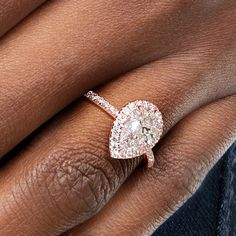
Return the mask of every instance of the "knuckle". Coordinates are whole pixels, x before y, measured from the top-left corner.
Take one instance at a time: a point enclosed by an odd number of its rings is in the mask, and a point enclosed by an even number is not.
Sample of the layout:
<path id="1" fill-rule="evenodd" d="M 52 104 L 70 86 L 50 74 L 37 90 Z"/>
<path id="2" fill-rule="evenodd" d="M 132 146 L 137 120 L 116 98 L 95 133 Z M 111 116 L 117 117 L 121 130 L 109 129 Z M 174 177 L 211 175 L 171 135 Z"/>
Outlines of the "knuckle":
<path id="1" fill-rule="evenodd" d="M 61 203 L 67 199 L 67 209 L 60 209 L 61 211 L 68 210 L 68 208 L 74 212 L 79 212 L 80 217 L 84 220 L 98 211 L 108 200 L 117 187 L 123 176 L 127 168 L 121 164 L 114 166 L 108 159 L 108 155 L 106 150 L 101 148 L 99 145 L 93 145 L 86 143 L 80 144 L 69 143 L 71 144 L 60 147 L 53 151 L 44 164 L 39 169 L 44 172 L 44 183 L 52 199 L 58 206 L 63 207 Z"/>

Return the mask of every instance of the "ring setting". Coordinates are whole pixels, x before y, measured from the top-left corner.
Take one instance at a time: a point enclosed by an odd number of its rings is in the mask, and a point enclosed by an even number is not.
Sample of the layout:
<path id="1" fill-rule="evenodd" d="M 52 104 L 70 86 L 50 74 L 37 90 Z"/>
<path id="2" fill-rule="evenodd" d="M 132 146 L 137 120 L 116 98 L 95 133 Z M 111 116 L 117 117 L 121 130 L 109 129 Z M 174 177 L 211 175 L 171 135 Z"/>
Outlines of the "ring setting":
<path id="1" fill-rule="evenodd" d="M 115 108 L 108 102 L 102 97 L 92 91 L 90 91 L 84 95 L 91 101 L 100 107 L 113 117 L 115 120 L 112 127 L 109 140 L 109 148 L 111 157 L 117 159 L 125 159 L 138 157 L 143 155 L 147 161 L 148 167 L 152 167 L 154 163 L 154 155 L 152 149 L 157 143 L 162 135 L 163 129 L 163 122 L 162 115 L 157 106 L 147 101 L 142 100 L 138 100 L 129 103 L 125 106 L 119 111 Z"/>

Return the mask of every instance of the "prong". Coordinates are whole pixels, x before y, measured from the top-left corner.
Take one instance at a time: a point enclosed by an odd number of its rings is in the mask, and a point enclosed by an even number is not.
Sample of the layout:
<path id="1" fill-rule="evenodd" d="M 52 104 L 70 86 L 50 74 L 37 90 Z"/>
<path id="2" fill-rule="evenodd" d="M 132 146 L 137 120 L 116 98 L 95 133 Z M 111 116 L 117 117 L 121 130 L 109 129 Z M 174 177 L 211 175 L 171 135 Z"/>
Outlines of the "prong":
<path id="1" fill-rule="evenodd" d="M 155 161 L 154 153 L 153 153 L 152 149 L 148 149 L 145 154 L 145 157 L 147 161 L 147 167 L 149 168 L 153 166 Z"/>

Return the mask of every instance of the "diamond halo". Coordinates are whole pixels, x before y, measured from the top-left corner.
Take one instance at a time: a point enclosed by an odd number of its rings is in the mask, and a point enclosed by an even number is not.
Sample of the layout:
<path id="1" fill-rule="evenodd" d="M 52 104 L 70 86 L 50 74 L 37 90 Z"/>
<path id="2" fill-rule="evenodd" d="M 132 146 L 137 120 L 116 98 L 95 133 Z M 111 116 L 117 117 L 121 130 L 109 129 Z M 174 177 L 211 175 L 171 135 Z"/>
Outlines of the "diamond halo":
<path id="1" fill-rule="evenodd" d="M 152 149 L 156 144 L 159 140 L 162 134 L 163 130 L 163 122 L 162 115 L 158 108 L 153 104 L 147 101 L 142 100 L 138 100 L 129 103 L 125 106 L 119 111 L 116 109 L 102 97 L 98 96 L 97 94 L 90 90 L 85 96 L 103 109 L 109 114 L 115 118 L 111 131 L 109 141 L 109 147 L 110 153 L 112 158 L 121 159 L 125 159 L 134 158 L 139 156 L 144 155 L 148 162 L 148 167 L 152 166 L 154 162 L 154 157 Z"/>
<path id="2" fill-rule="evenodd" d="M 109 148 L 110 148 L 111 157 L 119 159 L 123 159 L 132 158 L 143 155 L 147 155 L 147 159 L 153 159 L 152 155 L 152 149 L 159 140 L 161 136 L 163 129 L 163 122 L 161 113 L 155 105 L 146 101 L 138 100 L 128 104 L 122 108 L 113 124 L 111 131 Z"/>

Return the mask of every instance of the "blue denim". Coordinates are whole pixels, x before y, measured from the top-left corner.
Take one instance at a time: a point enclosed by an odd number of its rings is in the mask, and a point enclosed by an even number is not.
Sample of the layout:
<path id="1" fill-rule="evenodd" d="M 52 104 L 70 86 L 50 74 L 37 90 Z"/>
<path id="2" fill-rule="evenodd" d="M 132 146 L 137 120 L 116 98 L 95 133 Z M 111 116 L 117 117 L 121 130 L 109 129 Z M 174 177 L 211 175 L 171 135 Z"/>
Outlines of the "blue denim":
<path id="1" fill-rule="evenodd" d="M 157 229 L 153 236 L 231 236 L 236 236 L 236 142 L 217 163 L 209 173 L 200 187 L 197 191 L 182 207 Z"/>

